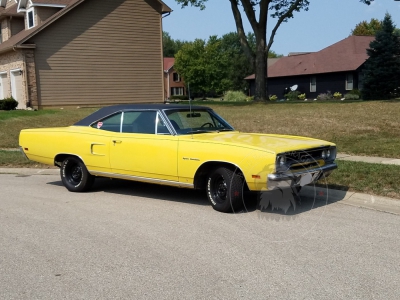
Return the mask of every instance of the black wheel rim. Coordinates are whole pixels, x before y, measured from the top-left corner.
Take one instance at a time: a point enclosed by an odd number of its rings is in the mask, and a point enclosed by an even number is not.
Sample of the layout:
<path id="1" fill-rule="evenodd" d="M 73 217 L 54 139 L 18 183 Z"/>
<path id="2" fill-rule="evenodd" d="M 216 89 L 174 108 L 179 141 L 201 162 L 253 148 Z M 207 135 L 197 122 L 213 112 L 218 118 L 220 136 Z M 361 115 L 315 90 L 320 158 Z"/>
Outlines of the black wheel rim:
<path id="1" fill-rule="evenodd" d="M 75 164 L 71 166 L 66 170 L 66 176 L 69 182 L 73 183 L 75 185 L 79 184 L 81 182 L 82 176 L 82 169 L 79 165 Z"/>
<path id="2" fill-rule="evenodd" d="M 214 200 L 219 203 L 222 203 L 226 201 L 228 192 L 227 185 L 225 179 L 221 176 L 217 176 L 219 177 L 214 178 L 213 182 L 212 187 L 213 188 L 212 193 L 214 197 Z"/>

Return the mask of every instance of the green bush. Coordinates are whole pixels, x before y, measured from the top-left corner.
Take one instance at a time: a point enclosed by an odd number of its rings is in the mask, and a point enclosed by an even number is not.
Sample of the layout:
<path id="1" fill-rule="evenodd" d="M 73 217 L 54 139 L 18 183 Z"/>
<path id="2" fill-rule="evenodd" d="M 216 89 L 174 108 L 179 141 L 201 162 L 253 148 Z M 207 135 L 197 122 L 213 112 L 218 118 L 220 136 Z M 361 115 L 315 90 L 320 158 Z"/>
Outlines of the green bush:
<path id="1" fill-rule="evenodd" d="M 234 102 L 246 101 L 247 96 L 242 92 L 240 91 L 229 91 L 225 93 L 224 100 Z"/>
<path id="2" fill-rule="evenodd" d="M 269 98 L 270 101 L 275 101 L 279 98 L 275 95 L 270 95 Z"/>
<path id="3" fill-rule="evenodd" d="M 2 100 L 0 100 L 0 110 L 15 110 L 18 105 L 18 102 L 11 96 Z"/>
<path id="4" fill-rule="evenodd" d="M 303 94 L 299 94 L 298 97 L 299 100 L 305 100 L 306 99 L 306 95 L 304 92 Z"/>
<path id="5" fill-rule="evenodd" d="M 246 102 L 250 102 L 254 100 L 254 96 L 250 96 L 246 97 Z"/>
<path id="6" fill-rule="evenodd" d="M 349 90 L 348 94 L 358 95 L 360 99 L 361 95 L 361 93 L 358 89 L 354 89 L 350 91 Z"/>
<path id="7" fill-rule="evenodd" d="M 189 100 L 188 96 L 186 95 L 172 95 L 171 97 L 170 95 L 170 100 Z"/>
<path id="8" fill-rule="evenodd" d="M 335 99 L 341 99 L 342 98 L 342 94 L 339 92 L 335 92 L 333 96 Z"/>
<path id="9" fill-rule="evenodd" d="M 290 101 L 297 100 L 298 100 L 298 98 L 301 93 L 298 91 L 291 91 L 283 96 L 285 97 L 285 98 Z"/>
<path id="10" fill-rule="evenodd" d="M 355 94 L 348 93 L 344 95 L 344 98 L 347 100 L 357 100 L 361 97 L 360 96 Z"/>

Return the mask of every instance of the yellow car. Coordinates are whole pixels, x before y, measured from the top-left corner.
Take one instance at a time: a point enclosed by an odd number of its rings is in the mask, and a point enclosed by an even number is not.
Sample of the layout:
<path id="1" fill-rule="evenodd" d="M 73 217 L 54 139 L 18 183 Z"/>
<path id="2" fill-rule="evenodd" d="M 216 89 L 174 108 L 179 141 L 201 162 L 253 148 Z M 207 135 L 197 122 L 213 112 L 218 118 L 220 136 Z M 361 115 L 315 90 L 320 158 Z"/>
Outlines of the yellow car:
<path id="1" fill-rule="evenodd" d="M 222 212 L 227 212 L 240 209 L 243 204 L 243 192 L 247 190 L 254 191 L 264 191 L 280 188 L 298 189 L 329 175 L 337 166 L 334 161 L 336 157 L 336 148 L 334 144 L 326 141 L 303 137 L 282 135 L 246 133 L 237 131 L 210 108 L 201 106 L 154 104 L 138 105 L 119 105 L 102 108 L 70 127 L 30 129 L 21 131 L 19 141 L 21 149 L 28 159 L 42 163 L 60 167 L 61 178 L 64 185 L 70 192 L 86 192 L 94 182 L 95 177 L 109 177 L 189 188 L 205 189 L 209 201 L 213 208 Z"/>

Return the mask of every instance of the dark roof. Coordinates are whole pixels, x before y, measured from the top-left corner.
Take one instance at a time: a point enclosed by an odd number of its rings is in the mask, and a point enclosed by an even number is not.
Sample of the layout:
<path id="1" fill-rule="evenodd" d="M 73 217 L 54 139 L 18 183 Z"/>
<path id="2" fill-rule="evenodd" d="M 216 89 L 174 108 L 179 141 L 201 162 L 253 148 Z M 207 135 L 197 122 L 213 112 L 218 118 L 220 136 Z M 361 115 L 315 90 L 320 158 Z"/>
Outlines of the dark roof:
<path id="1" fill-rule="evenodd" d="M 22 12 L 17 12 L 17 10 L 18 4 L 16 3 L 8 8 L 0 7 L 0 19 L 2 19 L 5 17 L 11 16 L 16 17 L 24 17 L 24 13 Z"/>
<path id="2" fill-rule="evenodd" d="M 178 109 L 182 109 L 189 110 L 190 109 L 189 105 L 165 104 L 126 104 L 124 105 L 117 105 L 104 107 L 100 109 L 88 116 L 74 124 L 74 126 L 88 126 L 97 121 L 105 117 L 121 111 L 140 110 L 159 110 Z M 194 110 L 211 109 L 204 106 L 192 106 L 192 109 Z"/>
<path id="3" fill-rule="evenodd" d="M 275 64 L 268 68 L 268 78 L 278 77 L 295 76 L 316 74 L 351 71 L 357 70 L 368 58 L 366 51 L 369 46 L 370 42 L 374 40 L 374 36 L 351 36 L 317 52 L 284 57 L 278 60 Z M 245 79 L 255 79 L 254 74 Z"/>
<path id="4" fill-rule="evenodd" d="M 23 30 L 17 34 L 13 36 L 8 40 L 0 44 L 0 53 L 12 50 L 19 47 L 24 47 L 20 44 L 22 44 L 39 32 L 80 4 L 86 0 L 47 0 L 43 1 L 33 1 L 35 5 L 39 3 L 46 4 L 62 4 L 66 6 L 56 13 L 49 17 L 49 18 L 39 25 L 27 30 Z M 4 10 L 0 10 L 0 18 L 8 11 L 12 12 L 17 9 L 17 4 L 16 4 Z M 159 0 L 155 0 L 161 3 L 162 13 L 171 12 L 171 10 L 163 1 Z"/>

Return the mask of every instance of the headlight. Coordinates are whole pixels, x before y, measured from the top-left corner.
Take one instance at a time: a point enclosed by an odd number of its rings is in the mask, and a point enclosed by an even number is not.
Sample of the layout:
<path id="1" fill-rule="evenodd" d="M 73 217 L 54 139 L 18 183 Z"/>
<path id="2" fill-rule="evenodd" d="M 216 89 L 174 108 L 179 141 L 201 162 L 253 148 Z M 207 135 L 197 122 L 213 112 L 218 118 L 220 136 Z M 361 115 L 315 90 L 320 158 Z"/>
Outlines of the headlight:
<path id="1" fill-rule="evenodd" d="M 286 156 L 284 155 L 279 155 L 277 158 L 277 165 L 282 166 L 286 163 Z"/>
<path id="2" fill-rule="evenodd" d="M 327 154 L 327 150 L 323 150 L 321 154 L 322 159 L 324 159 L 324 160 L 328 157 L 330 156 Z"/>

